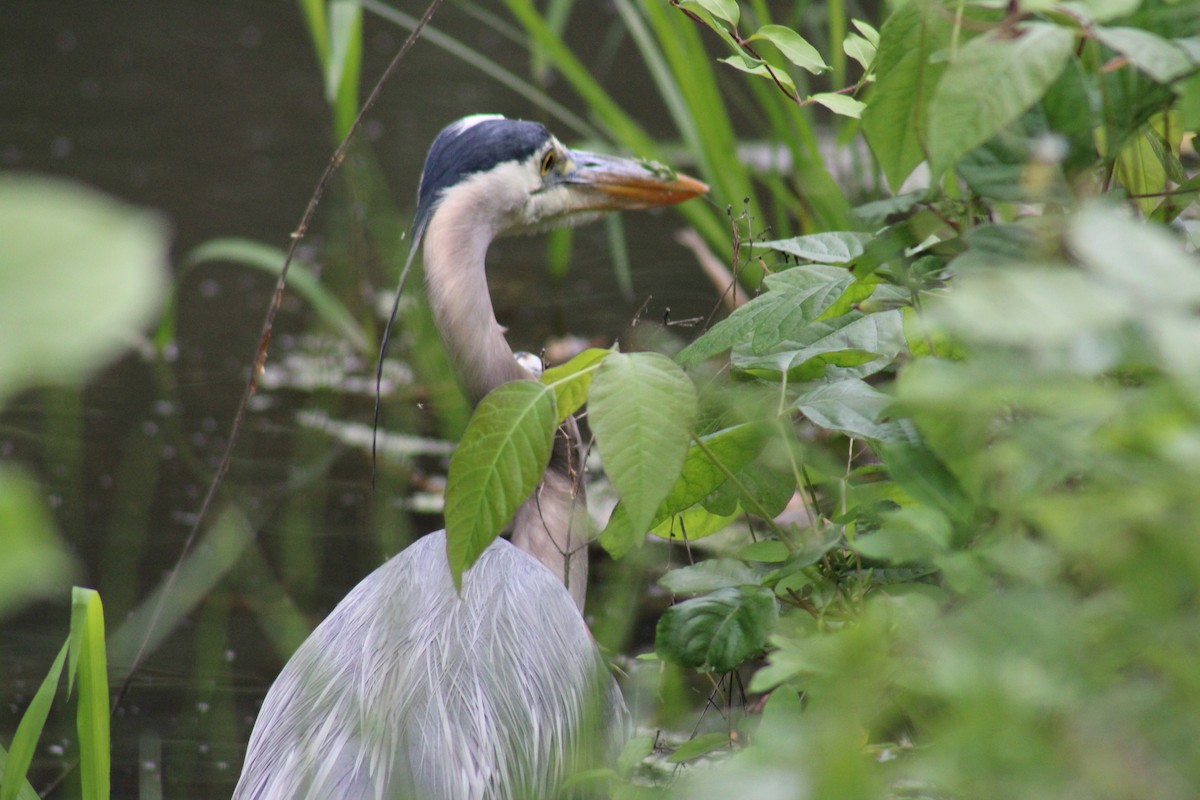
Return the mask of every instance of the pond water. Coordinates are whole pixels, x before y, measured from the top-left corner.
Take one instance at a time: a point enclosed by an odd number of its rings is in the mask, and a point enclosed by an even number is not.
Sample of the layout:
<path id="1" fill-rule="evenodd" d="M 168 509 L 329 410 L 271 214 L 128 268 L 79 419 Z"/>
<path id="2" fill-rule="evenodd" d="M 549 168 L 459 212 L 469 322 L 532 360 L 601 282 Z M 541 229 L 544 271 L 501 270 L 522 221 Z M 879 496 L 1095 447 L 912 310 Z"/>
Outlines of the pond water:
<path id="1" fill-rule="evenodd" d="M 82 389 L 41 390 L 15 399 L 0 418 L 0 455 L 36 470 L 64 537 L 83 565 L 76 582 L 102 591 L 115 669 L 131 654 L 150 597 L 176 562 L 223 447 L 257 342 L 273 279 L 231 263 L 181 267 L 192 248 L 219 237 L 241 237 L 283 248 L 334 146 L 319 71 L 297 5 L 262 0 L 93 3 L 16 0 L 5 5 L 0 47 L 0 168 L 68 176 L 164 214 L 174 229 L 173 257 L 179 276 L 172 310 L 175 334 L 167 359 L 129 356 Z M 290 649 L 367 572 L 441 519 L 421 504 L 437 494 L 446 459 L 438 444 L 381 465 L 375 491 L 361 433 L 370 420 L 371 398 L 363 386 L 374 359 L 324 331 L 304 304 L 290 295 L 278 324 L 267 381 L 255 402 L 197 556 L 177 580 L 159 642 L 137 673 L 113 723 L 114 797 L 226 797 L 232 789 L 257 706 Z M 425 41 L 415 48 L 366 123 L 368 151 L 328 196 L 304 246 L 330 288 L 374 332 L 379 321 L 371 312 L 391 294 L 398 241 L 374 242 L 363 231 L 405 230 L 426 146 L 443 124 L 481 110 L 539 119 L 530 102 Z M 685 250 L 670 240 L 679 217 L 648 213 L 625 218 L 634 292 L 625 297 L 614 278 L 603 225 L 575 233 L 571 272 L 559 283 L 547 278 L 544 240 L 507 240 L 494 247 L 489 264 L 498 313 L 516 347 L 538 352 L 554 337 L 570 335 L 604 344 L 633 338 L 629 323 L 639 315 L 653 331 L 668 312 L 676 319 L 709 313 L 715 297 Z M 8 739 L 67 630 L 69 588 L 60 602 L 38 605 L 0 623 L 0 742 Z M 580 4 L 571 28 L 581 55 L 629 112 L 658 136 L 671 134 L 644 70 L 605 4 Z M 644 580 L 601 561 L 589 603 L 598 639 L 620 651 L 645 643 L 633 606 Z M 387 403 L 385 421 L 392 431 L 443 439 L 454 423 L 455 396 L 427 386 L 400 386 Z M 518 74 L 529 75 L 528 56 L 485 22 L 448 3 L 434 26 Z M 57 780 L 72 762 L 73 722 L 56 716 L 34 761 L 35 787 Z M 367 14 L 364 83 L 372 83 L 408 32 Z M 586 109 L 563 87 L 550 87 L 555 98 L 586 118 Z M 56 792 L 75 795 L 71 772 Z"/>

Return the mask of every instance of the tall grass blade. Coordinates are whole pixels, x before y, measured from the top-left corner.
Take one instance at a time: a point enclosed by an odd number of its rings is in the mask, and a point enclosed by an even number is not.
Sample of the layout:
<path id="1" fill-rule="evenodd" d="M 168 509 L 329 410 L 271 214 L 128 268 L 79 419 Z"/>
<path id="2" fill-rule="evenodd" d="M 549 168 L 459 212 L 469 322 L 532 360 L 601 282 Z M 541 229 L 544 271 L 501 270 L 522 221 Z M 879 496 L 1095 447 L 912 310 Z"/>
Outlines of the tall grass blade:
<path id="1" fill-rule="evenodd" d="M 0 781 L 0 800 L 15 800 L 19 797 L 37 796 L 25 779 L 51 706 L 67 655 L 68 644 L 64 643 L 50 669 L 22 718 L 14 735 Z"/>
<path id="2" fill-rule="evenodd" d="M 72 628 L 70 638 L 72 644 L 79 643 L 79 654 L 73 656 L 79 676 L 79 695 L 77 699 L 77 728 L 79 743 L 82 795 L 88 800 L 108 800 L 110 793 L 110 726 L 109 695 L 103 607 L 99 594 L 93 590 L 75 587 L 73 591 Z"/>

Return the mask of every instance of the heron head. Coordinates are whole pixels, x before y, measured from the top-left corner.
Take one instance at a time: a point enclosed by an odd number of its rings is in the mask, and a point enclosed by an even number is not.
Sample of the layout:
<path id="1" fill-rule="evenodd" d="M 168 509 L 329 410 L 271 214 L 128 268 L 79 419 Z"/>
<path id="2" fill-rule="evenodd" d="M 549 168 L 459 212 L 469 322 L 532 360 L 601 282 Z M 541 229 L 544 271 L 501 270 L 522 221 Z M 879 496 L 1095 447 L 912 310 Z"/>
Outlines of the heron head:
<path id="1" fill-rule="evenodd" d="M 418 236 L 440 208 L 453 208 L 457 217 L 491 237 L 515 233 L 528 233 L 589 221 L 609 211 L 646 208 L 675 204 L 704 194 L 709 189 L 705 184 L 649 162 L 568 149 L 541 124 L 489 115 L 475 115 L 446 126 L 434 142 L 427 157 L 419 191 L 415 230 Z"/>

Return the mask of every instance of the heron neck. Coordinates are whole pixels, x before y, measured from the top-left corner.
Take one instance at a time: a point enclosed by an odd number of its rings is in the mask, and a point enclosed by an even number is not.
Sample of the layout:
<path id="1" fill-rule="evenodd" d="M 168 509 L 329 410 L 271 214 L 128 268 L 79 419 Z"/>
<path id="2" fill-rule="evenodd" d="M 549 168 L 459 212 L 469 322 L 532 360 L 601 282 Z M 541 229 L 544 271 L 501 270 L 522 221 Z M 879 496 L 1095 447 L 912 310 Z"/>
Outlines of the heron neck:
<path id="1" fill-rule="evenodd" d="M 443 204 L 430 221 L 424 236 L 424 270 L 431 310 L 447 352 L 472 405 L 478 404 L 488 392 L 505 382 L 520 379 L 528 379 L 532 376 L 515 361 L 513 353 L 495 316 L 489 293 L 485 271 L 485 257 L 493 235 L 492 230 L 458 222 L 473 218 L 468 210 Z"/>

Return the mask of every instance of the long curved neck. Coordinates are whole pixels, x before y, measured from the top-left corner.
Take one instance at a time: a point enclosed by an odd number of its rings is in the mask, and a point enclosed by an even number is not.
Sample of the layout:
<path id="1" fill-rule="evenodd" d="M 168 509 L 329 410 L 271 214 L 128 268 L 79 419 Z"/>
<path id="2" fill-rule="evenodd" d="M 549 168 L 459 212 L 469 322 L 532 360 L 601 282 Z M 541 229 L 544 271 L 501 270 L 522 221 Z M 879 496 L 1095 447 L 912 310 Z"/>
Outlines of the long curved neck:
<path id="1" fill-rule="evenodd" d="M 518 364 L 495 316 L 488 289 L 484 265 L 487 251 L 495 232 L 469 223 L 478 217 L 468 208 L 442 205 L 434 214 L 424 235 L 424 266 L 426 286 L 435 323 L 472 405 L 476 405 L 493 389 L 508 381 L 533 378 Z M 515 513 L 512 542 L 559 576 L 582 612 L 586 592 L 588 524 L 582 478 L 581 438 L 573 417 L 567 419 L 556 434 L 551 460 L 537 490 Z"/>

